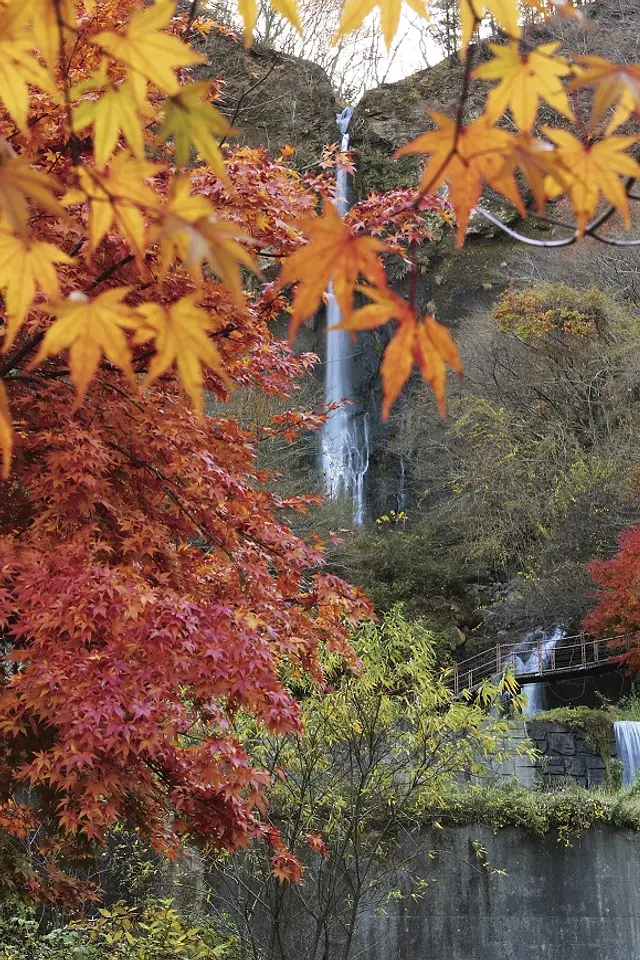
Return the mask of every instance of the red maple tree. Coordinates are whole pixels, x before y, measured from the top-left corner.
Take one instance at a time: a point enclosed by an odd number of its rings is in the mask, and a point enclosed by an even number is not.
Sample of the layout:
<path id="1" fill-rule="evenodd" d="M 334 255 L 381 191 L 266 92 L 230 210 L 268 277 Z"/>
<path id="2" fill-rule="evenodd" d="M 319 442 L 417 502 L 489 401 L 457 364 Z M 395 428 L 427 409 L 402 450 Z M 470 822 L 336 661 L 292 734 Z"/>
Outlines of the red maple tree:
<path id="1" fill-rule="evenodd" d="M 629 672 L 636 673 L 640 668 L 640 647 L 634 643 L 640 639 L 640 525 L 626 528 L 619 536 L 619 548 L 615 555 L 607 560 L 594 560 L 588 566 L 588 571 L 597 588 L 596 595 L 596 604 L 584 620 L 583 627 L 597 636 L 616 636 L 625 637 L 623 642 L 612 641 L 611 645 L 614 650 L 626 649 L 629 641 L 632 648 L 622 657 Z"/>

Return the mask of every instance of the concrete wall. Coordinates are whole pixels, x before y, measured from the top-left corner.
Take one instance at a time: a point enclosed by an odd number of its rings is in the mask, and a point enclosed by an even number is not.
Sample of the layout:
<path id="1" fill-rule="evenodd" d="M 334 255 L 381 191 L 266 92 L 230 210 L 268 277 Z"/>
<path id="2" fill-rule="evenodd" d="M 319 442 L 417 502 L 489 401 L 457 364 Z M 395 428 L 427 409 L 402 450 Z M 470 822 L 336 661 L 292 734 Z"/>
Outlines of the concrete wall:
<path id="1" fill-rule="evenodd" d="M 640 838 L 636 833 L 609 828 L 591 829 L 570 848 L 561 847 L 552 836 L 539 837 L 508 827 L 495 835 L 485 827 L 462 827 L 423 832 L 424 858 L 412 858 L 411 867 L 397 872 L 393 884 L 407 895 L 402 899 L 392 899 L 385 905 L 386 917 L 377 910 L 368 910 L 359 924 L 353 956 L 361 960 L 638 960 L 640 956 Z M 481 867 L 473 843 L 479 842 L 486 848 L 491 869 Z M 423 896 L 412 900 L 416 875 L 427 881 Z M 429 860 L 428 849 L 437 850 L 437 860 Z"/>

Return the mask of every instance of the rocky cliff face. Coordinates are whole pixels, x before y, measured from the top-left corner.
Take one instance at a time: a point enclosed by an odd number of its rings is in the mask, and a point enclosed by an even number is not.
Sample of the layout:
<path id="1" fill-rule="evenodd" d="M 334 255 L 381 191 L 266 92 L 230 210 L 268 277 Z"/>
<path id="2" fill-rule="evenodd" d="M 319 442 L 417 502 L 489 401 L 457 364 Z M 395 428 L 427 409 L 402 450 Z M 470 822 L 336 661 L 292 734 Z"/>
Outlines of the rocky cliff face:
<path id="1" fill-rule="evenodd" d="M 219 108 L 232 122 L 238 133 L 229 141 L 251 146 L 262 145 L 275 153 L 286 143 L 297 147 L 294 162 L 300 168 L 319 160 L 324 146 L 337 141 L 336 113 L 339 109 L 330 81 L 322 68 L 308 61 L 280 54 L 272 50 L 255 46 L 245 51 L 241 41 L 231 36 L 213 31 L 196 46 L 207 58 L 207 63 L 197 71 L 200 78 L 221 78 Z"/>

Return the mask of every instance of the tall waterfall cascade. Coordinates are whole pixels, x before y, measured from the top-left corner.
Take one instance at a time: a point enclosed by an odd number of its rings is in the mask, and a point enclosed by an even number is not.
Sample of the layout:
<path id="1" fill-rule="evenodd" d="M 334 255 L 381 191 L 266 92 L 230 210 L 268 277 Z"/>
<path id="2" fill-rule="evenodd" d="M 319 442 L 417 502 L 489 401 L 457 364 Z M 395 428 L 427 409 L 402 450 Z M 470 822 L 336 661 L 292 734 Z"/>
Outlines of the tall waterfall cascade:
<path id="1" fill-rule="evenodd" d="M 527 634 L 523 639 L 520 654 L 516 648 L 514 667 L 516 675 L 540 672 L 549 666 L 555 648 L 567 632 L 561 627 L 557 626 L 551 631 L 540 629 Z M 539 712 L 544 709 L 544 683 L 529 683 L 522 686 L 522 693 L 526 696 L 527 700 L 524 713 L 528 715 Z"/>
<path id="2" fill-rule="evenodd" d="M 325 404 L 344 404 L 329 414 L 322 435 L 322 464 L 326 491 L 330 498 L 350 497 L 353 504 L 353 520 L 358 525 L 362 525 L 365 518 L 365 479 L 369 465 L 369 429 L 366 417 L 353 402 L 352 371 L 358 344 L 351 341 L 348 331 L 330 329 L 341 321 L 341 311 L 330 287 L 327 292 L 327 351 L 325 369 Z M 346 170 L 338 168 L 336 206 L 342 217 L 349 209 L 348 192 L 348 176 Z M 348 150 L 350 142 L 348 131 L 354 108 L 348 107 L 337 116 L 337 124 L 342 136 L 341 150 Z"/>
<path id="3" fill-rule="evenodd" d="M 614 729 L 618 758 L 623 763 L 623 785 L 627 787 L 633 784 L 640 769 L 640 721 L 615 721 Z"/>

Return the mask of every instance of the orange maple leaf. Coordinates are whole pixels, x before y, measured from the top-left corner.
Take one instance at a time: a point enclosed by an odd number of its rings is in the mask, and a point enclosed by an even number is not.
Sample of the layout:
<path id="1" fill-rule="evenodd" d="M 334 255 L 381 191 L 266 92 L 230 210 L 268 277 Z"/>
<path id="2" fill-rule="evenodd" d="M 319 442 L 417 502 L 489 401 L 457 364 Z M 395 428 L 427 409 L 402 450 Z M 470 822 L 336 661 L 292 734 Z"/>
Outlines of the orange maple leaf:
<path id="1" fill-rule="evenodd" d="M 306 837 L 306 841 L 313 851 L 322 855 L 325 860 L 328 859 L 329 853 L 325 842 L 324 841 L 321 833 L 309 833 Z"/>
<path id="2" fill-rule="evenodd" d="M 0 448 L 3 458 L 2 477 L 5 481 L 8 478 L 10 470 L 13 436 L 12 422 L 5 385 L 0 380 Z"/>
<path id="3" fill-rule="evenodd" d="M 382 288 L 386 287 L 386 275 L 378 254 L 389 250 L 386 245 L 370 237 L 354 234 L 340 217 L 334 206 L 328 202 L 324 206 L 323 215 L 301 223 L 300 228 L 306 235 L 309 242 L 286 259 L 275 289 L 276 293 L 286 286 L 298 283 L 291 313 L 289 336 L 291 342 L 299 326 L 320 307 L 324 293 L 330 286 L 344 318 L 352 311 L 354 289 L 361 273 L 373 285 Z"/>
<path id="4" fill-rule="evenodd" d="M 457 245 L 463 244 L 470 214 L 481 195 L 484 182 L 488 183 L 505 197 L 524 215 L 525 209 L 512 172 L 505 163 L 516 142 L 515 135 L 493 126 L 483 114 L 467 126 L 458 126 L 452 118 L 434 111 L 429 112 L 438 125 L 438 129 L 423 134 L 396 152 L 396 156 L 411 154 L 427 154 L 431 157 L 425 165 L 420 187 L 421 193 L 431 193 L 445 181 L 449 181 L 449 197 L 457 217 Z"/>
<path id="5" fill-rule="evenodd" d="M 595 212 L 601 195 L 618 210 L 628 230 L 631 225 L 627 193 L 621 177 L 640 178 L 640 164 L 624 151 L 637 143 L 637 136 L 611 136 L 594 143 L 584 143 L 567 131 L 548 127 L 543 127 L 544 134 L 556 144 L 557 165 L 546 184 L 547 195 L 552 196 L 567 192 L 576 217 L 579 236 L 582 236 L 589 220 Z"/>
<path id="6" fill-rule="evenodd" d="M 622 65 L 613 63 L 599 56 L 583 56 L 576 58 L 582 69 L 578 75 L 570 81 L 569 88 L 574 89 L 593 86 L 596 88 L 590 124 L 592 128 L 598 124 L 608 109 L 615 106 L 613 115 L 605 131 L 609 134 L 632 116 L 640 111 L 640 64 Z"/>
<path id="7" fill-rule="evenodd" d="M 293 854 L 283 850 L 275 854 L 271 859 L 271 870 L 273 875 L 277 878 L 279 882 L 289 882 L 299 884 L 302 879 L 302 870 L 300 865 Z"/>
<path id="8" fill-rule="evenodd" d="M 547 197 L 545 190 L 545 179 L 549 174 L 553 174 L 556 180 L 566 188 L 566 183 L 558 164 L 557 152 L 551 143 L 534 136 L 529 132 L 523 132 L 515 140 L 502 172 L 507 170 L 513 173 L 517 170 L 521 170 L 528 183 L 534 198 L 537 211 L 543 213 L 545 208 Z"/>
<path id="9" fill-rule="evenodd" d="M 419 321 L 409 304 L 389 289 L 379 290 L 358 286 L 358 291 L 368 296 L 374 302 L 361 308 L 342 321 L 336 328 L 354 331 L 369 329 L 384 325 L 392 319 L 398 320 L 398 328 L 385 350 L 380 369 L 383 387 L 382 418 L 386 420 L 394 403 L 408 379 L 415 362 L 426 380 L 432 388 L 442 417 L 446 412 L 446 363 L 461 376 L 462 366 L 458 350 L 447 328 L 440 324 L 429 313 Z"/>

